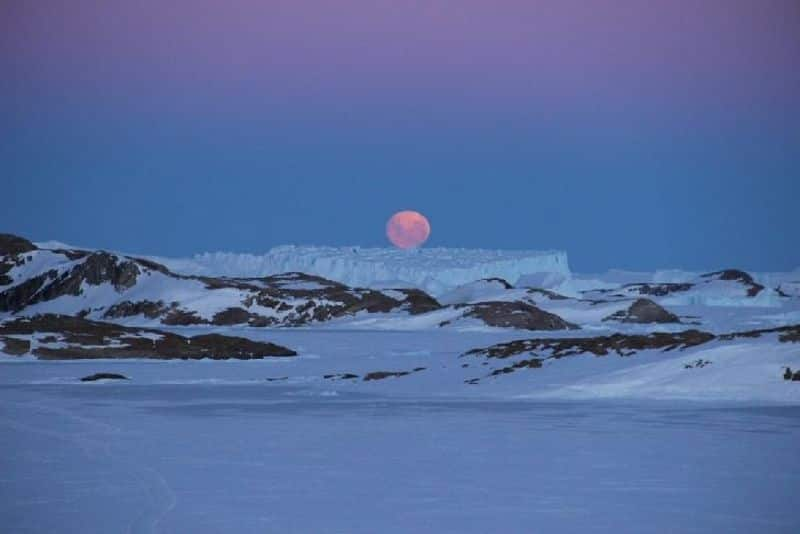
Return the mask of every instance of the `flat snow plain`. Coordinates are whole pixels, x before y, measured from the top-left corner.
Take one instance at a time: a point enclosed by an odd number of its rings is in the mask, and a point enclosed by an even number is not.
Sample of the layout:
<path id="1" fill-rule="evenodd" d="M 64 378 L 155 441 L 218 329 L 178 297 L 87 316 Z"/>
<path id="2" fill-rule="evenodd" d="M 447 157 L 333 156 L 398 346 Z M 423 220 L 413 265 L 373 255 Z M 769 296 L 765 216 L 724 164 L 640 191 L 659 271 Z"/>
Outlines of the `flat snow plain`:
<path id="1" fill-rule="evenodd" d="M 299 350 L 300 357 L 257 361 L 45 361 L 5 359 L 0 366 L 0 531 L 12 533 L 181 533 L 568 532 L 788 532 L 800 532 L 800 387 L 779 378 L 780 363 L 800 364 L 795 346 L 759 340 L 666 353 L 641 353 L 632 358 L 581 356 L 468 387 L 463 379 L 485 375 L 496 365 L 458 356 L 466 350 L 510 339 L 509 332 L 383 332 L 336 329 L 264 330 L 259 335 Z M 403 377 L 374 381 L 324 379 L 324 374 L 420 368 L 426 369 Z M 80 383 L 79 377 L 102 371 L 125 373 L 131 381 Z M 755 349 L 765 354 L 754 366 L 722 364 Z M 715 363 L 688 371 L 683 364 L 703 357 Z"/>

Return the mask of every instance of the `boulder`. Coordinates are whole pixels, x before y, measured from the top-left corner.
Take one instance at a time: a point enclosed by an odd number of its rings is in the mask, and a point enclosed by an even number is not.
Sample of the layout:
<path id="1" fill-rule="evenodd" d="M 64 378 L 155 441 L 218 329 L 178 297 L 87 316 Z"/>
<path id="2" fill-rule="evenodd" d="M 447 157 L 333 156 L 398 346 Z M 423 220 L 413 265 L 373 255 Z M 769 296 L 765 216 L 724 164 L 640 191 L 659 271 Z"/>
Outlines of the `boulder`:
<path id="1" fill-rule="evenodd" d="M 679 317 L 671 313 L 658 304 L 648 299 L 641 298 L 634 301 L 627 309 L 619 311 L 605 318 L 604 321 L 618 321 L 624 323 L 648 324 L 655 323 L 680 323 Z"/>
<path id="2" fill-rule="evenodd" d="M 467 305 L 467 310 L 463 316 L 479 319 L 489 326 L 524 329 L 529 330 L 556 330 L 579 329 L 577 325 L 567 322 L 556 314 L 550 313 L 528 303 L 519 301 L 490 301 Z"/>
<path id="3" fill-rule="evenodd" d="M 101 372 L 86 376 L 80 379 L 83 382 L 87 382 L 101 380 L 129 380 L 128 377 L 121 374 L 113 373 Z"/>

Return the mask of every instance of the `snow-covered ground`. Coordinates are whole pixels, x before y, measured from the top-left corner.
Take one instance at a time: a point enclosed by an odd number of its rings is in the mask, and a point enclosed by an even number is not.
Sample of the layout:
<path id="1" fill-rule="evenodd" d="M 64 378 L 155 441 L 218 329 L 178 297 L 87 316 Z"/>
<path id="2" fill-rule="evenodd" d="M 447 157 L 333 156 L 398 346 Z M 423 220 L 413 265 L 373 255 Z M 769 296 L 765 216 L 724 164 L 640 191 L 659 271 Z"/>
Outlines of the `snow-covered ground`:
<path id="1" fill-rule="evenodd" d="M 0 363 L 0 525 L 8 533 L 308 533 L 430 532 L 435 533 L 535 532 L 662 533 L 668 532 L 793 533 L 800 529 L 800 454 L 800 408 L 795 406 L 639 401 L 544 402 L 527 400 L 406 397 L 259 381 L 255 378 L 279 372 L 279 365 L 263 362 L 81 362 Z M 73 378 L 99 369 L 130 373 L 135 379 L 129 383 L 75 383 Z M 234 374 L 252 381 L 235 383 Z"/>
<path id="2" fill-rule="evenodd" d="M 0 533 L 31 533 L 468 532 L 800 532 L 800 381 L 784 380 L 785 367 L 800 372 L 800 272 L 749 275 L 740 271 L 571 274 L 564 253 L 483 251 L 350 249 L 281 247 L 264 256 L 211 254 L 188 259 L 157 259 L 176 272 L 141 262 L 131 272 L 128 257 L 95 257 L 92 269 L 85 254 L 32 250 L 6 264 L 6 309 L 0 319 L 11 322 L 41 313 L 60 313 L 193 336 L 212 333 L 272 342 L 296 351 L 298 356 L 249 360 L 36 360 L 39 345 L 67 343 L 49 331 L 7 331 L 0 360 Z M 221 312 L 239 306 L 267 317 L 308 306 L 353 305 L 368 297 L 386 305 L 301 321 L 252 326 L 245 320 L 215 321 Z M 465 314 L 474 305 L 517 305 L 523 314 L 550 313 L 570 323 L 564 330 L 513 329 Z M 219 276 L 260 276 L 299 270 L 353 285 L 383 288 L 378 292 L 333 287 L 324 280 L 295 275 L 257 280 L 230 280 Z M 620 319 L 642 297 L 672 320 L 631 323 Z M 146 305 L 193 312 L 202 322 L 188 327 L 148 314 Z M 436 294 L 437 302 L 417 293 L 414 313 L 399 287 L 420 286 Z M 130 380 L 83 382 L 79 379 L 99 372 L 123 374 Z M 522 340 L 535 344 L 511 351 L 471 351 Z M 143 306 L 135 313 L 108 314 L 121 304 Z M 658 337 L 695 339 L 694 343 L 652 343 Z M 107 346 L 127 342 L 124 336 L 98 340 Z M 73 277 L 81 291 L 68 290 Z M 30 350 L 13 349 L 28 341 Z"/>

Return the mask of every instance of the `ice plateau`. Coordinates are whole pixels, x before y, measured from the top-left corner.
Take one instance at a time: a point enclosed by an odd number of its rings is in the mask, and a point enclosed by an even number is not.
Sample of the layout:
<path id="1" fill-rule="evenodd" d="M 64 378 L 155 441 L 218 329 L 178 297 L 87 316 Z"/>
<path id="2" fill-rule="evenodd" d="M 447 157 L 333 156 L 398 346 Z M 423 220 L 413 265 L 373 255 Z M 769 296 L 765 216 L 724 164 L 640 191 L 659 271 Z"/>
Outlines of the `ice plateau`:
<path id="1" fill-rule="evenodd" d="M 199 254 L 187 259 L 165 258 L 151 258 L 176 272 L 195 275 L 209 275 L 239 277 L 256 277 L 288 272 L 301 272 L 320 276 L 356 287 L 374 287 L 387 284 L 397 287 L 399 283 L 420 288 L 435 295 L 461 285 L 485 278 L 502 278 L 513 284 L 523 277 L 537 274 L 550 275 L 552 279 L 562 281 L 571 277 L 566 251 L 519 251 L 451 248 L 431 248 L 404 250 L 384 248 L 328 247 L 285 245 L 276 247 L 261 255 L 218 252 Z"/>

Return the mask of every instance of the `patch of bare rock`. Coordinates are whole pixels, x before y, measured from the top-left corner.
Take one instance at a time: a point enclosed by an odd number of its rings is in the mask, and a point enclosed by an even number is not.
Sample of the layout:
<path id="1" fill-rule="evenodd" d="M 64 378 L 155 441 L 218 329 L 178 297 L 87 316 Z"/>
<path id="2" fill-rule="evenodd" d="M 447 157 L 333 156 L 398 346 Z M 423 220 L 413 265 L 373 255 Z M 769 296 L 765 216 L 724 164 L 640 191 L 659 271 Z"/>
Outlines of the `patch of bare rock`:
<path id="1" fill-rule="evenodd" d="M 736 281 L 744 285 L 748 288 L 747 293 L 747 297 L 754 297 L 760 293 L 764 288 L 764 286 L 755 282 L 751 275 L 743 271 L 735 269 L 725 269 L 727 270 L 718 271 L 702 275 L 702 278 L 705 278 L 713 280 Z"/>
<path id="2" fill-rule="evenodd" d="M 680 319 L 677 315 L 673 314 L 658 304 L 648 299 L 641 298 L 635 300 L 627 309 L 621 310 L 605 318 L 604 321 L 616 321 L 625 323 L 650 324 L 679 323 Z"/>
<path id="3" fill-rule="evenodd" d="M 410 371 L 376 371 L 367 373 L 363 378 L 363 381 L 369 381 L 382 380 L 387 378 L 407 376 L 413 373 L 422 371 L 426 369 L 425 367 L 417 367 Z"/>
<path id="4" fill-rule="evenodd" d="M 129 378 L 121 374 L 115 373 L 101 372 L 97 373 L 83 377 L 80 380 L 83 382 L 91 382 L 101 380 L 129 380 Z"/>
<path id="5" fill-rule="evenodd" d="M 465 305 L 457 305 L 456 309 L 465 308 L 462 318 L 475 318 L 492 327 L 514 328 L 532 330 L 563 330 L 580 329 L 577 325 L 564 320 L 560 316 L 543 310 L 531 304 L 520 301 L 489 301 Z M 449 324 L 445 322 L 442 326 Z"/>
<path id="6" fill-rule="evenodd" d="M 643 350 L 660 350 L 665 352 L 677 349 L 681 350 L 700 345 L 716 340 L 725 341 L 741 338 L 756 338 L 766 335 L 777 335 L 779 342 L 800 342 L 800 324 L 787 326 L 717 335 L 693 329 L 671 333 L 653 333 L 646 335 L 617 333 L 609 336 L 558 338 L 543 338 L 512 341 L 470 350 L 461 356 L 485 357 L 491 359 L 504 359 L 524 355 L 532 357 L 516 361 L 512 364 L 492 371 L 489 376 L 506 374 L 525 368 L 533 369 L 541 368 L 546 360 L 585 354 L 604 356 L 614 353 L 620 356 L 631 356 Z M 481 379 L 475 378 L 464 381 L 470 384 L 477 384 Z M 696 363 L 692 367 L 702 367 L 712 362 L 702 362 L 702 366 Z"/>
<path id="7" fill-rule="evenodd" d="M 45 314 L 27 318 L 20 318 L 0 324 L 0 341 L 4 342 L 3 352 L 19 355 L 29 352 L 41 359 L 149 358 L 160 359 L 259 359 L 267 357 L 281 357 L 296 356 L 296 351 L 271 343 L 254 341 L 246 338 L 216 334 L 210 334 L 188 337 L 155 329 L 126 327 L 110 323 L 94 321 L 72 316 Z M 13 341 L 9 351 L 9 339 L 19 341 L 22 336 L 28 342 L 27 351 L 21 352 L 22 347 Z M 36 345 L 31 349 L 30 339 L 37 339 Z"/>

